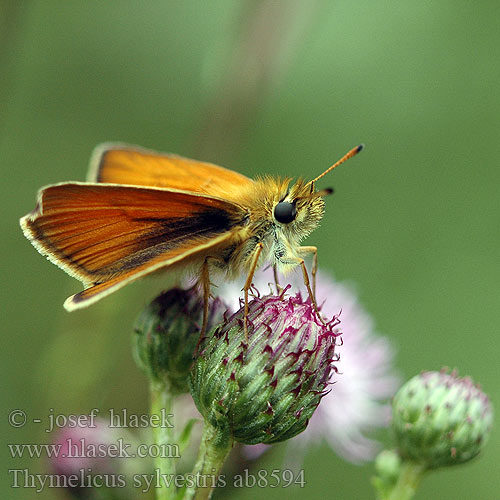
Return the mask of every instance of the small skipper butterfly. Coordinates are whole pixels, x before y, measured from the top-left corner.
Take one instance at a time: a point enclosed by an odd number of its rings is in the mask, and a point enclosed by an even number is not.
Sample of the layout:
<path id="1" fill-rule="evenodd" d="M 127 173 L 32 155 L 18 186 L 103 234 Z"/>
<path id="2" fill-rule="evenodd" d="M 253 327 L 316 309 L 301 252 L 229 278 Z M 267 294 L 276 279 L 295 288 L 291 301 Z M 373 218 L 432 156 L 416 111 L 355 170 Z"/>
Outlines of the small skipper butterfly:
<path id="1" fill-rule="evenodd" d="M 68 298 L 63 305 L 70 311 L 88 306 L 138 278 L 156 271 L 195 265 L 203 291 L 205 312 L 202 333 L 205 329 L 210 289 L 210 274 L 217 270 L 223 271 L 229 280 L 244 272 L 247 276 L 244 291 L 245 307 L 248 311 L 248 294 L 256 268 L 266 260 L 274 266 L 276 280 L 278 270 L 284 273 L 297 265 L 301 266 L 308 293 L 320 318 L 304 261 L 304 255 L 313 254 L 313 290 L 317 265 L 317 248 L 312 246 L 300 246 L 301 240 L 316 228 L 324 212 L 324 196 L 331 193 L 331 189 L 315 190 L 315 183 L 334 168 L 361 151 L 362 145 L 355 147 L 320 175 L 308 182 L 300 179 L 290 186 L 291 179 L 265 176 L 253 180 L 231 170 L 212 164 L 123 144 L 104 144 L 97 147 L 92 156 L 87 182 L 67 182 L 46 186 L 39 191 L 36 209 L 19 220 L 23 232 L 38 251 L 52 262 L 83 283 L 84 290 Z"/>

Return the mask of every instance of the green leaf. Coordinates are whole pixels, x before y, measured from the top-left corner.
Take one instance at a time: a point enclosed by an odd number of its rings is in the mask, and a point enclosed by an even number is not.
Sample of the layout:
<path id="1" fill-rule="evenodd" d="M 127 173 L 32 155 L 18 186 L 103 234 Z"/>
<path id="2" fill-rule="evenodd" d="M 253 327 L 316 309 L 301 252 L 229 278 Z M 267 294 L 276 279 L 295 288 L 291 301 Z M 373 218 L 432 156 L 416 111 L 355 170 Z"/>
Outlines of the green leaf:
<path id="1" fill-rule="evenodd" d="M 187 447 L 189 445 L 193 427 L 196 422 L 200 421 L 200 419 L 192 418 L 186 424 L 179 437 L 178 443 L 180 452 L 181 454 Z"/>

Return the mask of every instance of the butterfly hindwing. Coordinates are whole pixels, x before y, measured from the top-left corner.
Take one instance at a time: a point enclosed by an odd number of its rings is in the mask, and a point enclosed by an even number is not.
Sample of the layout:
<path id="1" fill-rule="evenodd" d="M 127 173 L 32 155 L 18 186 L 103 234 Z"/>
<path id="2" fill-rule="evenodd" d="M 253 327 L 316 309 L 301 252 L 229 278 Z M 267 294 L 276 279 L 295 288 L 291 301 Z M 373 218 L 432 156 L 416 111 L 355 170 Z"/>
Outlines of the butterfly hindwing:
<path id="1" fill-rule="evenodd" d="M 206 162 L 194 160 L 171 154 L 157 152 L 130 145 L 106 143 L 96 148 L 92 156 L 89 172 L 88 180 L 92 182 L 149 186 L 178 189 L 211 195 L 230 199 L 235 189 L 239 189 L 243 186 L 253 184 L 252 180 L 243 175 L 228 169 Z"/>

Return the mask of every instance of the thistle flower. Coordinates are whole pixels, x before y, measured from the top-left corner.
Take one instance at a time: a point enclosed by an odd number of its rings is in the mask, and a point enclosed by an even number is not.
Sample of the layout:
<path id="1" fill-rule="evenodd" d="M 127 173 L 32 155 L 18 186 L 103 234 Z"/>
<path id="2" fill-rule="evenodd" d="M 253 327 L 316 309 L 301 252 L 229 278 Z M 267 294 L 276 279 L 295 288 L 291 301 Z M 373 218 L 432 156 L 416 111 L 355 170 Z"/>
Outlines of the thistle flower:
<path id="1" fill-rule="evenodd" d="M 138 365 L 148 376 L 154 382 L 160 382 L 168 385 L 170 394 L 179 394 L 188 392 L 187 379 L 192 362 L 194 351 L 200 336 L 203 311 L 203 300 L 195 286 L 188 289 L 174 288 L 162 293 L 147 306 L 136 321 L 133 340 L 134 346 L 134 354 Z M 227 307 L 220 299 L 214 299 L 209 305 L 207 329 L 220 322 Z"/>
<path id="2" fill-rule="evenodd" d="M 402 458 L 420 463 L 427 469 L 463 463 L 473 458 L 479 453 L 489 436 L 493 419 L 493 412 L 489 399 L 469 377 L 459 378 L 456 372 L 446 373 L 446 369 L 439 372 L 424 372 L 408 381 L 396 394 L 393 401 L 393 420 L 392 427 L 396 437 L 398 449 Z"/>
<path id="3" fill-rule="evenodd" d="M 81 469 L 92 469 L 100 473 L 111 474 L 117 472 L 116 462 L 110 456 L 105 453 L 96 454 L 100 446 L 103 450 L 116 443 L 117 436 L 113 434 L 103 419 L 95 419 L 95 427 L 61 427 L 55 435 L 54 444 L 60 449 L 59 453 L 51 457 L 51 464 L 52 468 L 57 474 L 66 475 L 76 474 Z"/>
<path id="4" fill-rule="evenodd" d="M 123 450 L 136 445 L 135 441 L 125 429 L 111 429 L 105 420 L 97 418 L 92 426 L 84 427 L 62 427 L 57 430 L 54 437 L 53 444 L 57 452 L 50 455 L 50 464 L 52 472 L 58 476 L 57 484 L 65 487 L 67 492 L 74 498 L 83 499 L 90 498 L 98 500 L 122 500 L 134 498 L 135 492 L 127 487 L 127 467 L 132 464 L 134 472 L 138 472 L 143 465 L 136 462 L 128 464 L 129 459 L 122 456 L 122 444 L 127 443 Z"/>
<path id="5" fill-rule="evenodd" d="M 370 460 L 374 457 L 379 448 L 379 443 L 367 436 L 370 432 L 389 425 L 390 417 L 390 405 L 385 401 L 393 395 L 399 384 L 399 380 L 393 368 L 393 349 L 388 339 L 376 333 L 371 316 L 367 313 L 360 303 L 354 291 L 347 285 L 337 282 L 320 272 L 317 277 L 317 288 L 316 295 L 323 316 L 328 317 L 338 314 L 342 324 L 342 344 L 335 348 L 339 356 L 338 373 L 334 373 L 331 380 L 334 384 L 331 391 L 322 399 L 306 430 L 289 444 L 297 449 L 289 455 L 298 456 L 297 451 L 305 452 L 307 445 L 318 445 L 326 441 L 337 454 L 354 463 L 359 463 Z M 239 287 L 232 285 L 225 285 L 218 290 L 220 296 L 235 309 L 238 305 Z M 271 271 L 257 273 L 254 282 L 259 289 L 264 290 L 268 283 L 275 282 Z M 294 290 L 300 289 L 302 293 L 307 293 L 301 277 L 294 273 L 287 278 L 292 284 Z M 246 457 L 254 459 L 265 450 L 266 446 L 260 445 L 245 449 Z"/>
<path id="6" fill-rule="evenodd" d="M 303 431 L 325 392 L 332 370 L 336 340 L 340 333 L 336 328 L 339 320 L 334 316 L 326 327 L 317 318 L 310 300 L 303 300 L 300 293 L 294 296 L 286 296 L 286 290 L 279 295 L 257 296 L 249 303 L 248 324 L 248 336 L 244 334 L 243 321 L 244 313 L 242 308 L 209 334 L 193 367 L 190 380 L 191 393 L 198 409 L 208 423 L 220 433 L 225 433 L 236 441 L 248 444 L 272 443 L 288 439 Z"/>

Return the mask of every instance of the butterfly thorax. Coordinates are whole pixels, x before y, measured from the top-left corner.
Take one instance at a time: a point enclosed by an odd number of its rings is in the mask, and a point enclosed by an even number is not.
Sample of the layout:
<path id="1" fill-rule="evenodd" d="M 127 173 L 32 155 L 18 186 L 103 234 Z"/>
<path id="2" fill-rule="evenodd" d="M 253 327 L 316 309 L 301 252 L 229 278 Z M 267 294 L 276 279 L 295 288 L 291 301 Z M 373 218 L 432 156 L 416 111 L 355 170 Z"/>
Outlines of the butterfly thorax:
<path id="1" fill-rule="evenodd" d="M 227 270 L 234 275 L 250 269 L 255 251 L 260 242 L 263 246 L 258 264 L 269 263 L 278 267 L 280 271 L 285 273 L 297 265 L 297 260 L 301 257 L 299 249 L 302 240 L 316 228 L 324 212 L 324 200 L 320 197 L 311 197 L 313 187 L 302 180 L 298 180 L 294 185 L 290 187 L 290 179 L 283 179 L 268 177 L 256 179 L 252 186 L 235 194 L 233 200 L 248 210 L 248 216 L 224 253 L 224 260 L 228 263 Z M 283 202 L 294 206 L 294 219 L 288 222 L 280 222 L 276 217 L 276 206 Z"/>

